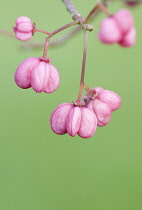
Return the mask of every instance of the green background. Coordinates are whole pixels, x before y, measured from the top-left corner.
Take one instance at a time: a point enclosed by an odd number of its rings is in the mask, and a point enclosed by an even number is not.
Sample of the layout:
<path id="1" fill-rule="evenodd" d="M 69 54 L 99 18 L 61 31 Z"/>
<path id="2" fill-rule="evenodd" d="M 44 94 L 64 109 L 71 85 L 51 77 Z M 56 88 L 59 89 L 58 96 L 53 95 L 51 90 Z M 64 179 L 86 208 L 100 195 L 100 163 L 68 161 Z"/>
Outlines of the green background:
<path id="1" fill-rule="evenodd" d="M 105 17 L 104 13 L 100 16 L 92 23 L 94 27 L 94 31 L 89 34 L 86 74 L 85 80 L 87 85 L 91 88 L 98 86 L 117 92 L 122 98 L 123 103 L 121 107 L 118 111 L 114 112 L 111 122 L 106 126 L 98 129 L 94 136 L 89 139 L 83 139 L 77 136 L 73 138 L 67 135 L 60 136 L 53 133 L 50 127 L 49 121 L 52 111 L 60 104 L 65 102 L 69 103 L 77 99 L 80 77 L 83 42 L 83 37 L 81 32 L 65 44 L 56 48 L 49 49 L 48 56 L 52 59 L 52 63 L 59 71 L 61 80 L 59 88 L 54 93 L 50 94 L 41 93 L 37 94 L 31 89 L 24 90 L 19 88 L 14 82 L 13 77 L 17 66 L 25 59 L 29 57 L 37 57 L 42 56 L 43 50 L 36 50 L 34 49 L 24 50 L 20 47 L 23 43 L 15 39 L 0 36 L 0 209 L 5 210 L 142 210 L 142 107 L 142 98 L 141 94 L 142 88 L 142 13 L 141 15 L 142 7 L 136 7 L 132 12 L 135 18 L 135 23 L 137 31 L 137 43 L 133 48 L 125 49 L 117 45 L 107 46 L 100 43 L 97 39 L 97 33 L 100 20 Z M 23 15 L 31 18 L 31 20 L 37 24 L 37 28 L 49 31 L 52 31 L 72 21 L 70 15 L 61 1 L 52 0 L 28 0 L 20 1 L 15 0 L 1 2 L 0 13 L 0 28 L 11 31 L 16 18 Z M 92 0 L 85 1 L 75 0 L 74 2 L 80 13 L 85 17 L 88 12 L 92 9 L 96 1 Z M 121 1 L 116 1 L 110 8 L 110 12 L 112 13 L 123 7 Z M 32 41 L 44 41 L 45 35 L 38 33 L 32 38 Z"/>

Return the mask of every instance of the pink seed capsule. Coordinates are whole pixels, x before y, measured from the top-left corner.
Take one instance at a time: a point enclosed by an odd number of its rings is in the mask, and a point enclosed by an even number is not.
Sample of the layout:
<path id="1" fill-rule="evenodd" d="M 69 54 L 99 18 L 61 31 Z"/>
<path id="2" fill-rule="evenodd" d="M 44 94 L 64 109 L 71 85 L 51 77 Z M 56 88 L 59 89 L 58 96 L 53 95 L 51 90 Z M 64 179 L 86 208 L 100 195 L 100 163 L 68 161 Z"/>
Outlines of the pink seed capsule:
<path id="1" fill-rule="evenodd" d="M 97 120 L 97 125 L 100 126 L 106 126 L 104 125 L 108 124 L 111 119 L 111 110 L 108 105 L 109 104 L 105 104 L 107 103 L 101 101 L 98 99 L 93 99 L 95 100 L 91 100 L 88 105 L 88 108 L 91 108 L 94 112 L 96 114 Z"/>
<path id="2" fill-rule="evenodd" d="M 44 92 L 49 93 L 54 92 L 57 88 L 59 84 L 59 80 L 60 80 L 58 72 L 54 66 L 49 63 L 44 61 L 40 61 L 33 69 L 33 71 L 31 73 L 31 86 L 35 91 L 41 93 L 39 92 Z"/>
<path id="3" fill-rule="evenodd" d="M 14 33 L 15 31 L 16 38 L 22 41 L 25 41 L 31 38 L 33 34 L 34 25 L 33 24 L 29 18 L 24 16 L 20 16 L 22 17 L 17 18 L 15 22 L 16 26 L 14 28 L 13 26 Z"/>
<path id="4" fill-rule="evenodd" d="M 85 138 L 89 138 L 95 133 L 97 126 L 97 120 L 96 116 L 93 112 L 93 111 L 86 107 L 78 107 L 72 104 L 65 103 L 60 105 L 53 111 L 53 112 L 50 119 L 50 122 L 52 130 L 57 134 L 61 135 L 67 133 L 71 136 L 74 137 L 77 133 L 80 137 Z"/>
<path id="5" fill-rule="evenodd" d="M 81 108 L 80 108 L 76 106 L 77 107 L 73 107 L 68 116 L 67 121 L 67 125 L 66 123 L 67 128 L 67 132 L 70 136 L 74 137 L 77 133 L 80 127 L 81 119 Z"/>
<path id="6" fill-rule="evenodd" d="M 125 47 L 130 47 L 134 45 L 135 43 L 136 35 L 136 31 L 133 25 L 134 25 L 134 22 L 132 14 L 126 9 L 122 9 L 118 11 L 115 14 L 110 17 L 106 18 L 101 22 L 100 29 L 98 36 L 99 40 L 104 43 L 106 44 L 110 44 L 117 43 L 122 46 Z"/>
<path id="7" fill-rule="evenodd" d="M 18 67 L 15 74 L 15 81 L 18 86 L 24 89 L 32 87 L 36 92 L 44 92 L 49 93 L 54 92 L 57 88 L 59 84 L 60 79 L 59 76 L 57 69 L 52 65 L 48 62 L 50 62 L 50 59 L 47 59 L 47 61 L 45 61 L 40 58 L 31 57 L 23 61 Z"/>
<path id="8" fill-rule="evenodd" d="M 34 57 L 31 57 L 25 60 L 20 64 L 16 70 L 16 72 L 14 78 L 16 83 L 20 88 L 25 89 L 30 88 L 31 86 L 31 73 L 32 71 L 39 62 L 40 62 L 38 58 Z"/>
<path id="9" fill-rule="evenodd" d="M 118 42 L 121 38 L 121 33 L 113 17 L 107 17 L 109 18 L 105 18 L 101 23 L 100 26 L 100 30 L 98 34 L 98 37 L 100 41 L 106 44 L 112 44 Z"/>
<path id="10" fill-rule="evenodd" d="M 98 94 L 98 99 L 102 101 L 103 102 L 107 103 L 111 110 L 112 111 L 117 110 L 120 106 L 122 102 L 120 96 L 116 93 L 112 91 L 106 90 L 103 91 Z"/>
<path id="11" fill-rule="evenodd" d="M 51 117 L 50 118 L 50 124 L 53 131 L 54 132 L 59 135 L 62 135 L 66 133 L 67 131 L 67 126 L 66 128 L 69 113 L 73 107 L 75 105 L 68 103 L 63 103 L 56 107 L 56 108 L 52 113 Z"/>
<path id="12" fill-rule="evenodd" d="M 135 44 L 136 36 L 136 31 L 134 27 L 133 26 L 129 32 L 128 30 L 128 32 L 119 43 L 119 45 L 121 45 L 123 47 L 130 47 L 134 45 Z"/>
<path id="13" fill-rule="evenodd" d="M 128 32 L 133 26 L 134 22 L 132 14 L 126 9 L 122 9 L 118 11 L 113 15 L 113 17 L 118 27 L 122 34 L 124 34 Z"/>
<path id="14" fill-rule="evenodd" d="M 81 119 L 79 131 L 78 130 L 78 135 L 83 138 L 89 138 L 93 136 L 96 131 L 97 125 L 97 118 L 95 114 L 94 115 L 93 111 L 86 107 L 81 107 Z"/>

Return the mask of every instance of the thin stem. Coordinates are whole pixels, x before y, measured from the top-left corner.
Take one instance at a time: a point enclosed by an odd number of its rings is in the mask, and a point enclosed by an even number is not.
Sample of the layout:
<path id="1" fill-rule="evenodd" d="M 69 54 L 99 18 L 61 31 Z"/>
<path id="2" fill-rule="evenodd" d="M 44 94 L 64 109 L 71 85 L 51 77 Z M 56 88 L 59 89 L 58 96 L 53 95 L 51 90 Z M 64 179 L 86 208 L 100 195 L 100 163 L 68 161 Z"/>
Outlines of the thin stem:
<path id="1" fill-rule="evenodd" d="M 49 44 L 50 47 L 54 47 L 63 44 L 61 43 L 65 43 L 67 41 L 80 31 L 81 27 L 79 25 L 77 26 L 69 31 L 69 32 L 60 36 L 54 40 L 52 41 L 51 39 L 51 42 Z"/>
<path id="2" fill-rule="evenodd" d="M 100 9 L 101 10 L 108 16 L 110 16 L 110 13 L 109 12 L 104 5 L 98 2 L 97 4 L 96 2 L 96 5 L 89 13 L 85 19 L 84 22 L 85 23 L 87 24 L 92 16 L 96 11 L 96 10 Z"/>
<path id="3" fill-rule="evenodd" d="M 98 9 L 98 5 L 96 5 L 89 13 L 85 19 L 84 22 L 85 23 L 87 24 L 89 21 L 91 17 L 96 11 Z"/>
<path id="4" fill-rule="evenodd" d="M 45 31 L 39 29 L 35 29 L 35 31 L 41 32 L 49 35 L 52 33 Z"/>
<path id="5" fill-rule="evenodd" d="M 50 37 L 58 33 L 63 30 L 75 25 L 79 23 L 79 20 L 75 20 L 77 21 L 74 21 L 65 25 L 54 31 L 50 33 L 49 37 L 50 35 Z"/>
<path id="6" fill-rule="evenodd" d="M 83 53 L 82 68 L 82 72 L 81 77 L 80 84 L 84 84 L 85 69 L 86 65 L 86 58 L 87 50 L 88 36 L 88 32 L 86 31 L 84 31 L 84 49 Z"/>
<path id="7" fill-rule="evenodd" d="M 49 35 L 50 38 L 54 35 L 65 29 L 77 24 L 79 24 L 79 22 L 81 21 L 77 20 L 75 21 L 74 21 L 65 25 L 54 31 L 50 33 L 51 32 L 44 31 L 39 29 L 35 29 L 35 31 L 41 32 Z"/>
<path id="8" fill-rule="evenodd" d="M 50 32 L 45 31 L 38 29 L 36 29 L 34 30 L 42 33 L 47 34 L 49 35 L 49 39 L 50 38 L 54 35 L 60 32 L 61 31 L 62 31 L 67 28 L 68 28 L 77 24 L 79 24 L 79 22 L 81 21 L 78 20 L 74 21 L 65 25 L 60 28 L 59 28 L 56 30 L 50 33 Z"/>
<path id="9" fill-rule="evenodd" d="M 98 2 L 97 4 L 96 2 L 96 6 L 98 6 L 100 10 L 101 10 L 108 16 L 110 16 L 111 15 L 104 5 Z"/>
<path id="10" fill-rule="evenodd" d="M 67 28 L 79 23 L 79 21 L 74 21 L 56 30 L 51 33 L 50 32 L 48 37 L 46 37 L 45 45 L 44 46 L 43 59 L 45 59 L 46 61 L 47 56 L 47 52 L 49 43 L 49 39 L 54 35 Z"/>
<path id="11" fill-rule="evenodd" d="M 84 88 L 92 97 L 96 91 L 93 90 L 93 94 L 92 91 L 86 84 L 84 84 Z"/>
<path id="12" fill-rule="evenodd" d="M 90 88 L 86 85 L 84 83 L 84 88 L 88 93 L 92 93 L 91 92 Z"/>
<path id="13" fill-rule="evenodd" d="M 49 39 L 50 38 L 46 37 L 45 45 L 44 46 L 43 59 L 45 59 L 46 61 L 47 55 L 48 46 L 49 42 Z"/>
<path id="14" fill-rule="evenodd" d="M 82 69 L 80 82 L 80 86 L 77 102 L 77 104 L 80 104 L 81 102 L 82 90 L 84 86 L 84 78 L 85 74 L 86 60 L 87 49 L 88 37 L 88 31 L 84 31 L 84 45 L 83 56 L 82 65 Z"/>

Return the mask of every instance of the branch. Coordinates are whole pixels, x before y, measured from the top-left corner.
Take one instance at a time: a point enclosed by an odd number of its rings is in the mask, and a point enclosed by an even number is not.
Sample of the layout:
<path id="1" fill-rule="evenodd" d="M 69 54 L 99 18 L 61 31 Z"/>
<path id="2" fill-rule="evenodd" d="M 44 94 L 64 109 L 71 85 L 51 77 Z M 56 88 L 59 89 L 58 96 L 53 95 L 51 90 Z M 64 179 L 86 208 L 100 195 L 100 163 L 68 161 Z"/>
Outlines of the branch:
<path id="1" fill-rule="evenodd" d="M 80 31 L 81 31 L 82 28 L 80 26 L 76 26 L 76 27 L 72 29 L 67 33 L 63 35 L 62 35 L 57 38 L 53 40 L 50 40 L 49 45 L 49 47 L 54 47 L 59 46 L 66 43 L 66 42 L 74 36 Z M 37 48 L 35 49 L 43 48 L 44 44 L 43 42 L 35 42 L 30 41 L 21 46 L 20 47 L 26 50 L 27 48 L 27 50 L 31 48 Z M 78 12 L 71 1 L 69 0 L 62 0 L 65 4 L 67 8 L 68 11 L 70 11 L 70 13 L 74 11 L 75 13 L 75 10 L 78 14 Z M 97 16 L 98 16 L 101 11 L 100 9 L 97 9 L 91 17 L 90 20 L 91 21 Z M 109 1 L 111 0 L 102 0 L 102 4 L 107 7 L 111 2 Z M 68 9 L 69 8 L 71 9 Z"/>
<path id="2" fill-rule="evenodd" d="M 66 43 L 69 39 L 76 35 L 81 29 L 80 26 L 77 26 L 71 30 L 67 33 L 63 35 L 62 35 L 57 38 L 53 40 L 50 40 L 49 44 L 49 48 L 50 46 L 51 48 L 59 46 Z M 35 42 L 30 41 L 28 42 L 27 42 L 23 45 L 19 46 L 22 48 L 26 50 L 30 50 L 28 49 L 33 48 L 39 49 L 44 47 L 44 42 Z"/>
<path id="3" fill-rule="evenodd" d="M 75 7 L 72 1 L 70 0 L 63 0 L 61 1 L 65 4 L 66 8 L 72 15 L 73 20 L 76 20 L 80 18 L 78 17 L 82 17 L 81 16 Z"/>

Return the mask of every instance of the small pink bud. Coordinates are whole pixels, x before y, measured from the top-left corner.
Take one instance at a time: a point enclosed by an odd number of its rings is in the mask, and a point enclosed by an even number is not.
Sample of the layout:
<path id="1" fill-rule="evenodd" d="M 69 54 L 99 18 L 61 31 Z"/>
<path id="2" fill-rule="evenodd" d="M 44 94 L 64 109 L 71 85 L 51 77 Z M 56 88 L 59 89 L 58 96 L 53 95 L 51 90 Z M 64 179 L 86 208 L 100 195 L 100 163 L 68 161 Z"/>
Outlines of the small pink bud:
<path id="1" fill-rule="evenodd" d="M 13 29 L 15 33 L 17 39 L 22 40 L 20 41 L 25 41 L 31 38 L 33 34 L 33 32 L 34 26 L 29 18 L 24 16 L 20 16 L 22 17 L 17 18 L 15 22 L 16 24 L 16 25 Z"/>
<path id="2" fill-rule="evenodd" d="M 44 92 L 49 93 L 54 92 L 57 88 L 59 84 L 59 79 L 60 81 L 59 75 L 57 70 L 54 66 L 49 63 L 50 58 L 46 61 L 45 61 L 40 58 L 31 57 L 23 61 L 18 67 L 15 74 L 15 81 L 18 86 L 24 89 L 32 87 L 36 92 Z"/>
<path id="3" fill-rule="evenodd" d="M 107 103 L 111 110 L 112 111 L 117 110 L 120 106 L 122 101 L 121 100 L 120 96 L 114 92 L 113 91 L 105 90 L 101 92 L 98 94 L 98 99 L 102 101 L 103 102 Z"/>
<path id="4" fill-rule="evenodd" d="M 113 15 L 113 17 L 114 19 L 119 28 L 119 29 L 123 35 L 124 34 L 127 33 L 133 26 L 134 23 L 132 14 L 126 9 L 122 9 L 118 11 Z"/>
<path id="5" fill-rule="evenodd" d="M 91 100 L 88 105 L 88 108 L 91 108 L 94 112 L 96 114 L 97 120 L 97 125 L 100 126 L 106 126 L 104 125 L 108 124 L 111 119 L 111 110 L 108 105 L 109 104 L 105 104 L 107 103 L 101 101 L 98 99 L 93 99 L 95 100 Z"/>
<path id="6" fill-rule="evenodd" d="M 110 18 L 106 18 L 101 22 L 100 26 L 100 30 L 98 34 L 98 37 L 100 41 L 106 44 L 112 44 L 118 42 L 121 38 L 121 34 L 119 29 L 116 23 L 113 18 L 114 17 L 108 17 Z"/>
<path id="7" fill-rule="evenodd" d="M 122 41 L 119 42 L 120 45 L 124 47 L 130 47 L 134 45 L 135 44 L 136 36 L 136 31 L 134 27 L 133 26 L 129 32 L 128 30 L 128 32 L 124 37 L 122 40 Z"/>

